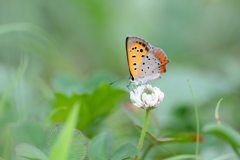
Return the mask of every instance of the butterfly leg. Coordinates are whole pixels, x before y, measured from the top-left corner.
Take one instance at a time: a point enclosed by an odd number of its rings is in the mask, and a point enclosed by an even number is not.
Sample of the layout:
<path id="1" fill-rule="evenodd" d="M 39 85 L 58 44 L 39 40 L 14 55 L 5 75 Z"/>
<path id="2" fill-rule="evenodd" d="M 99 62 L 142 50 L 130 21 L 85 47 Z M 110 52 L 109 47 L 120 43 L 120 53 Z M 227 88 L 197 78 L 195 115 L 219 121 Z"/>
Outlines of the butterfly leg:
<path id="1" fill-rule="evenodd" d="M 132 83 L 130 81 L 129 84 L 128 83 L 127 88 L 131 91 L 133 91 L 135 89 Z M 131 89 L 130 87 L 131 84 Z"/>
<path id="2" fill-rule="evenodd" d="M 149 89 L 147 87 L 145 83 L 145 88 L 147 91 L 147 93 L 150 93 Z"/>
<path id="3" fill-rule="evenodd" d="M 131 91 L 132 91 L 129 87 L 131 83 L 130 81 L 129 84 L 128 83 L 127 88 Z"/>
<path id="4" fill-rule="evenodd" d="M 131 85 L 133 89 L 133 90 L 137 89 L 137 87 L 135 83 L 134 82 L 134 86 L 133 83 L 131 83 Z"/>
<path id="5" fill-rule="evenodd" d="M 136 90 L 137 86 L 134 82 L 135 88 Z"/>
<path id="6" fill-rule="evenodd" d="M 151 92 L 147 87 L 145 83 L 145 85 L 146 89 L 149 94 L 151 94 Z M 148 80 L 147 84 L 148 82 L 152 87 L 152 85 Z"/>

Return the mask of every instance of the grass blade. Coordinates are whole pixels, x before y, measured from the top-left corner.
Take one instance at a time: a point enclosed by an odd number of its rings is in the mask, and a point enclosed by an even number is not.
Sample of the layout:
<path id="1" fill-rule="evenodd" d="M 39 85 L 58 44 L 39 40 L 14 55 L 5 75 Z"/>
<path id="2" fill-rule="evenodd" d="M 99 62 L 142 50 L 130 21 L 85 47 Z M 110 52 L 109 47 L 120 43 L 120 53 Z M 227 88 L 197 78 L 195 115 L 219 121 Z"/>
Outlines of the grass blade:
<path id="1" fill-rule="evenodd" d="M 51 150 L 49 158 L 49 160 L 66 160 L 67 158 L 70 147 L 71 140 L 73 136 L 74 130 L 77 124 L 77 116 L 79 113 L 79 107 L 80 107 L 78 102 L 75 102 L 72 109 L 71 110 L 69 115 L 68 116 L 66 123 L 66 125 L 63 130 L 59 136 L 57 140 L 54 144 L 52 149 Z"/>
<path id="2" fill-rule="evenodd" d="M 196 123 L 196 131 L 197 135 L 196 144 L 195 156 L 195 160 L 197 159 L 199 146 L 199 120 L 197 108 L 196 102 L 194 97 L 193 93 L 189 80 L 188 81 L 189 87 L 191 92 L 194 104 L 195 109 Z"/>
<path id="3" fill-rule="evenodd" d="M 2 96 L 0 100 L 0 113 L 2 113 L 6 101 L 10 95 L 12 91 L 16 85 L 18 81 L 22 78 L 26 70 L 28 63 L 28 59 L 24 56 L 23 56 L 19 67 L 14 77 L 10 83 L 7 87 L 6 90 Z M 3 150 L 3 157 L 7 159 L 8 159 L 8 155 L 7 155 L 9 147 L 10 139 L 11 138 L 7 138 L 5 144 L 5 146 Z M 8 134 L 9 136 L 11 135 L 11 131 L 10 126 L 9 124 L 9 129 L 7 129 Z"/>
<path id="4" fill-rule="evenodd" d="M 7 88 L 0 100 L 0 113 L 1 113 L 4 107 L 5 102 L 8 98 L 11 92 L 14 88 L 19 80 L 21 79 L 25 72 L 28 64 L 28 60 L 24 55 L 21 61 L 20 65 L 14 77 L 10 83 L 7 87 Z"/>

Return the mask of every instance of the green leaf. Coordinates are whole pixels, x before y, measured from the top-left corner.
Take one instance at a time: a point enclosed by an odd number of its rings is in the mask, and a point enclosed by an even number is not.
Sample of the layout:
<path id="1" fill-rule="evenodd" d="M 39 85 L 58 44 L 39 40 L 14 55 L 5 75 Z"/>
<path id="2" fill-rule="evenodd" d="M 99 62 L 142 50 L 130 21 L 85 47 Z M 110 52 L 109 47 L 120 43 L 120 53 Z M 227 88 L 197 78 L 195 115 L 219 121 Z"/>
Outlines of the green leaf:
<path id="1" fill-rule="evenodd" d="M 54 110 L 49 113 L 51 114 L 48 114 L 48 115 L 45 119 L 42 124 L 43 127 L 45 127 L 45 126 L 54 115 L 61 110 L 65 110 L 68 108 L 64 107 L 58 107 L 60 108 L 55 108 Z"/>
<path id="2" fill-rule="evenodd" d="M 109 154 L 109 149 L 111 152 L 110 144 L 112 140 L 109 132 L 103 132 L 93 138 L 89 145 L 88 152 L 88 156 L 90 160 L 104 160 L 108 158 Z"/>
<path id="3" fill-rule="evenodd" d="M 65 121 L 71 107 L 75 101 L 80 101 L 81 103 L 81 112 L 77 114 L 80 118 L 80 120 L 76 128 L 82 131 L 84 130 L 84 133 L 90 137 L 95 134 L 100 122 L 108 115 L 109 115 L 119 100 L 121 100 L 126 94 L 126 92 L 122 90 L 116 89 L 111 88 L 108 84 L 102 84 L 96 89 L 91 93 L 79 94 L 75 94 L 70 97 L 68 97 L 64 95 L 59 93 L 55 94 L 56 99 L 54 103 L 54 107 L 57 108 L 61 107 L 65 107 L 68 109 L 66 110 L 62 110 L 58 112 L 52 118 L 52 120 L 58 123 L 64 122 Z M 96 118 L 98 119 L 96 122 Z"/>
<path id="4" fill-rule="evenodd" d="M 222 139 L 226 140 L 229 143 L 234 147 L 235 147 L 239 148 L 240 146 L 240 134 L 230 126 L 225 124 L 210 123 L 208 124 L 203 127 L 203 131 L 207 133 L 209 133 L 219 137 Z"/>
<path id="5" fill-rule="evenodd" d="M 70 148 L 68 155 L 68 160 L 75 160 L 84 159 L 84 158 L 86 155 L 86 151 L 87 149 L 86 144 L 86 140 L 84 136 L 79 130 L 75 129 L 74 130 L 73 137 L 71 141 Z M 56 141 L 58 137 L 61 133 L 63 129 L 66 125 L 62 123 L 63 124 L 58 124 L 53 127 L 49 133 L 48 140 L 48 145 L 50 149 L 54 146 L 54 144 Z"/>
<path id="6" fill-rule="evenodd" d="M 15 144 L 27 143 L 31 145 L 35 146 L 40 149 L 42 149 L 46 147 L 46 141 L 42 141 L 45 140 L 47 136 L 47 132 L 43 130 L 39 123 L 37 123 L 33 121 L 27 121 L 23 123 L 19 123 L 15 125 L 13 125 L 12 130 L 12 135 L 15 142 Z"/>
<path id="7" fill-rule="evenodd" d="M 114 153 L 112 157 L 113 160 L 120 160 L 131 157 L 137 155 L 138 155 L 138 150 L 136 146 L 130 143 L 127 143 L 123 145 L 117 149 Z"/>
<path id="8" fill-rule="evenodd" d="M 79 80 L 79 78 L 72 75 L 61 73 L 57 73 L 52 80 L 52 86 L 55 88 L 53 89 L 59 92 L 69 96 L 73 93 L 76 93 L 81 92 L 85 89 L 82 87 L 84 87 L 83 83 Z"/>
<path id="9" fill-rule="evenodd" d="M 76 101 L 72 109 L 73 110 L 71 110 L 66 122 L 66 126 L 65 126 L 55 142 L 54 143 L 51 149 L 49 157 L 49 160 L 66 160 L 67 157 L 70 150 L 72 139 L 74 136 L 74 129 L 77 123 L 77 115 L 79 111 L 79 103 L 77 102 Z M 83 152 L 85 152 L 84 150 Z"/>
<path id="10" fill-rule="evenodd" d="M 16 152 L 18 156 L 24 158 L 32 160 L 47 160 L 47 156 L 41 151 L 37 148 L 29 144 L 18 144 L 20 145 L 16 146 Z"/>
<path id="11" fill-rule="evenodd" d="M 183 143 L 196 142 L 197 138 L 197 134 L 195 133 L 181 132 L 183 133 L 176 133 L 165 136 L 162 138 L 158 138 L 151 133 L 151 132 L 147 130 L 146 133 L 150 138 L 160 144 L 171 143 Z M 199 139 L 199 140 L 201 143 L 204 139 L 200 134 Z M 137 128 L 141 130 L 142 128 L 141 126 L 137 125 L 135 125 Z"/>
<path id="12" fill-rule="evenodd" d="M 206 160 L 206 159 L 200 156 L 195 157 L 197 156 L 195 155 L 179 155 L 175 156 L 164 159 L 162 160 L 182 160 L 191 159 Z"/>

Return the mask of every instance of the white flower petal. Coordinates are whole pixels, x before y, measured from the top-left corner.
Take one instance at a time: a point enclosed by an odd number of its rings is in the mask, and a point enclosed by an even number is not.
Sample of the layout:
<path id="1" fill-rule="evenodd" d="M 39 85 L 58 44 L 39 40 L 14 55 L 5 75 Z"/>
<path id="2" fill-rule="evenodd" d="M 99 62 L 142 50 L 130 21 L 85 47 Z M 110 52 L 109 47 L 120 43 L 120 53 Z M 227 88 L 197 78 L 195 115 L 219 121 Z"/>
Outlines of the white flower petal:
<path id="1" fill-rule="evenodd" d="M 160 91 L 160 89 L 156 87 L 154 87 L 149 84 L 145 85 L 142 85 L 138 87 L 132 91 L 130 93 L 130 98 L 134 105 L 140 108 L 148 109 L 149 107 L 152 108 L 156 108 L 163 99 L 164 97 L 164 93 Z"/>

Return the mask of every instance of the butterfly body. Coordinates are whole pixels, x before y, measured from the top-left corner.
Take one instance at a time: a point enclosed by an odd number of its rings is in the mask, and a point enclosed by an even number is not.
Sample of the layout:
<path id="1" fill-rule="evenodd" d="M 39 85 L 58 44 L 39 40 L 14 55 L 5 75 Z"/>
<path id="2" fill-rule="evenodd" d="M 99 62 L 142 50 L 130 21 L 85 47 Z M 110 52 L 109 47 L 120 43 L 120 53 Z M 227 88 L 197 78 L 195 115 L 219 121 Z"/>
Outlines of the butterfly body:
<path id="1" fill-rule="evenodd" d="M 130 74 L 130 81 L 136 84 L 140 84 L 145 83 L 150 80 L 156 80 L 162 78 L 160 77 L 162 73 L 166 72 L 166 65 L 169 61 L 164 51 L 160 48 L 155 47 L 151 45 L 145 40 L 141 38 L 133 36 L 128 36 L 126 39 L 126 49 Z"/>

